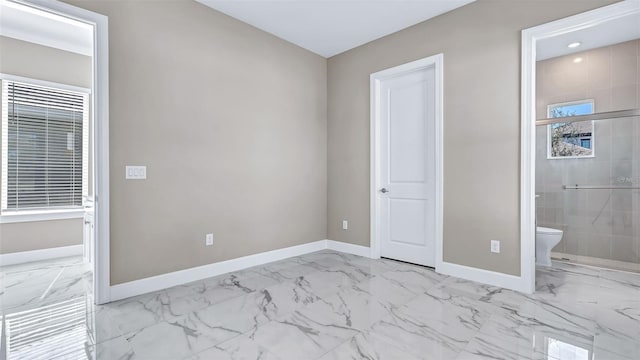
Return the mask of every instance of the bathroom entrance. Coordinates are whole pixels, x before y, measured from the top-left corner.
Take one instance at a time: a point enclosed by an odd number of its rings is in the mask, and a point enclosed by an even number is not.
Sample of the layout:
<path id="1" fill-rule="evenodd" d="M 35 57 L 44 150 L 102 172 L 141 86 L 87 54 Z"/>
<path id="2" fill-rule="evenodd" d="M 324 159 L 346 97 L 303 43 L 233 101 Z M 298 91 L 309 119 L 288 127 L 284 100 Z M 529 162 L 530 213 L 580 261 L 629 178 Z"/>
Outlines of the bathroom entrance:
<path id="1" fill-rule="evenodd" d="M 640 109 L 640 5 L 636 2 L 622 2 L 574 17 L 526 30 L 523 36 L 523 52 L 529 44 L 534 51 L 527 68 L 523 67 L 523 133 L 523 154 L 530 153 L 523 163 L 523 223 L 530 233 L 523 235 L 523 248 L 535 246 L 535 263 L 538 267 L 561 266 L 565 262 L 640 273 Z M 524 241 L 533 234 L 534 241 Z"/>

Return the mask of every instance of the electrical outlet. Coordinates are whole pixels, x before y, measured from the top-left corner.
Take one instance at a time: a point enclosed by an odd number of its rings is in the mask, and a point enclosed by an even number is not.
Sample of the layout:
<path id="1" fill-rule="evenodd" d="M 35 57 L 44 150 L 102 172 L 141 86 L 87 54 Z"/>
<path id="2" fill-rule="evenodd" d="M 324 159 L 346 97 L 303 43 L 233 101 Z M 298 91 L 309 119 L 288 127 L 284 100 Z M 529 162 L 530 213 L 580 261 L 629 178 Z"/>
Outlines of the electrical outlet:
<path id="1" fill-rule="evenodd" d="M 343 220 L 342 223 L 342 229 L 344 230 L 348 230 L 348 222 L 347 220 Z"/>
<path id="2" fill-rule="evenodd" d="M 491 240 L 491 252 L 494 253 L 500 253 L 500 241 L 498 240 Z"/>
<path id="3" fill-rule="evenodd" d="M 213 244 L 213 234 L 206 234 L 206 246 L 212 246 Z"/>

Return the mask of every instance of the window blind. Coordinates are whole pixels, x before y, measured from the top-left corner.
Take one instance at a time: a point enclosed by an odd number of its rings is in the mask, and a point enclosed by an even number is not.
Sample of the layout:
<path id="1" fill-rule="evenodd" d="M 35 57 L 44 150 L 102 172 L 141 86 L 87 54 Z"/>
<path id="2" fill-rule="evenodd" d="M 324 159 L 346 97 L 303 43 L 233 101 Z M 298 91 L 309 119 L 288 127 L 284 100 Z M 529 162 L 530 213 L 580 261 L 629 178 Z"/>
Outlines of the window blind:
<path id="1" fill-rule="evenodd" d="M 2 211 L 77 208 L 82 206 L 83 198 L 88 192 L 88 94 L 81 93 L 12 81 L 2 80 Z"/>

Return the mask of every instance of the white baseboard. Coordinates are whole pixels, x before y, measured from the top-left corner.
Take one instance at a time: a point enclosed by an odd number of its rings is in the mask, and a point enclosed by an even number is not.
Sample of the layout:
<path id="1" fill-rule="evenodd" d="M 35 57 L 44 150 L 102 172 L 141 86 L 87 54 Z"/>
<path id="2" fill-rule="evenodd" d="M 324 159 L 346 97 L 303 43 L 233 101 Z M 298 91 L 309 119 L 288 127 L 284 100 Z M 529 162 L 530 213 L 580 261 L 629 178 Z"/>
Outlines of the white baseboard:
<path id="1" fill-rule="evenodd" d="M 331 240 L 326 240 L 327 244 L 327 249 L 352 254 L 369 258 L 371 258 L 371 251 L 370 247 L 361 246 L 343 242 Z"/>
<path id="2" fill-rule="evenodd" d="M 356 255 L 371 258 L 371 249 L 368 247 L 330 240 L 320 240 L 314 242 L 270 251 L 197 267 L 187 269 L 151 277 L 111 286 L 110 291 L 110 301 L 115 301 L 192 282 L 219 275 L 292 257 L 327 249 Z M 451 263 L 443 262 L 437 264 L 436 271 L 443 274 L 526 293 L 531 290 L 524 287 L 521 277 Z"/>
<path id="3" fill-rule="evenodd" d="M 70 245 L 72 246 L 67 246 L 52 248 L 28 251 L 3 254 L 0 254 L 0 266 L 5 266 L 31 262 L 79 255 L 83 255 L 83 245 Z"/>
<path id="4" fill-rule="evenodd" d="M 487 270 L 466 266 L 447 262 L 443 262 L 436 266 L 436 272 L 446 275 L 473 281 L 481 283 L 500 287 L 525 293 L 531 292 L 524 283 L 521 277 Z"/>
<path id="5" fill-rule="evenodd" d="M 196 281 L 230 272 L 242 270 L 251 267 L 327 249 L 348 253 L 365 257 L 371 257 L 370 248 L 331 240 L 320 240 L 314 242 L 237 258 L 220 262 L 187 269 L 151 277 L 115 285 L 110 287 L 110 300 L 115 301 Z"/>
<path id="6" fill-rule="evenodd" d="M 270 251 L 201 266 L 178 271 L 142 279 L 111 286 L 110 289 L 110 300 L 114 301 L 168 288 L 239 270 L 296 256 L 302 255 L 321 250 L 327 249 L 327 240 L 320 240 L 314 242 Z"/>

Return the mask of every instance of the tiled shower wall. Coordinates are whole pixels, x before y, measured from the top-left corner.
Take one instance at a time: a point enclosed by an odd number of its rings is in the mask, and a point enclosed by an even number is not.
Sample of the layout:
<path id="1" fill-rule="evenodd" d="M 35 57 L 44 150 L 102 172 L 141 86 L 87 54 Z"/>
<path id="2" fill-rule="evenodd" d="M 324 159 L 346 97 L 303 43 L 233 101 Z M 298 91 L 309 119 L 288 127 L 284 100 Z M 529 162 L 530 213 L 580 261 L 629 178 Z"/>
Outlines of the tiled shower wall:
<path id="1" fill-rule="evenodd" d="M 640 190 L 564 190 L 563 185 L 591 185 L 640 186 L 640 117 L 623 119 L 596 121 L 594 138 L 595 157 L 579 159 L 547 159 L 547 126 L 537 127 L 536 192 L 539 196 L 536 203 L 538 225 L 564 230 L 563 240 L 552 251 L 559 253 L 636 263 L 640 263 Z M 571 55 L 540 61 L 537 65 L 537 118 L 546 118 L 546 107 L 550 104 L 588 99 L 593 99 L 596 112 L 637 108 L 640 104 L 640 39 Z M 578 57 L 582 58 L 582 62 L 573 62 Z"/>

